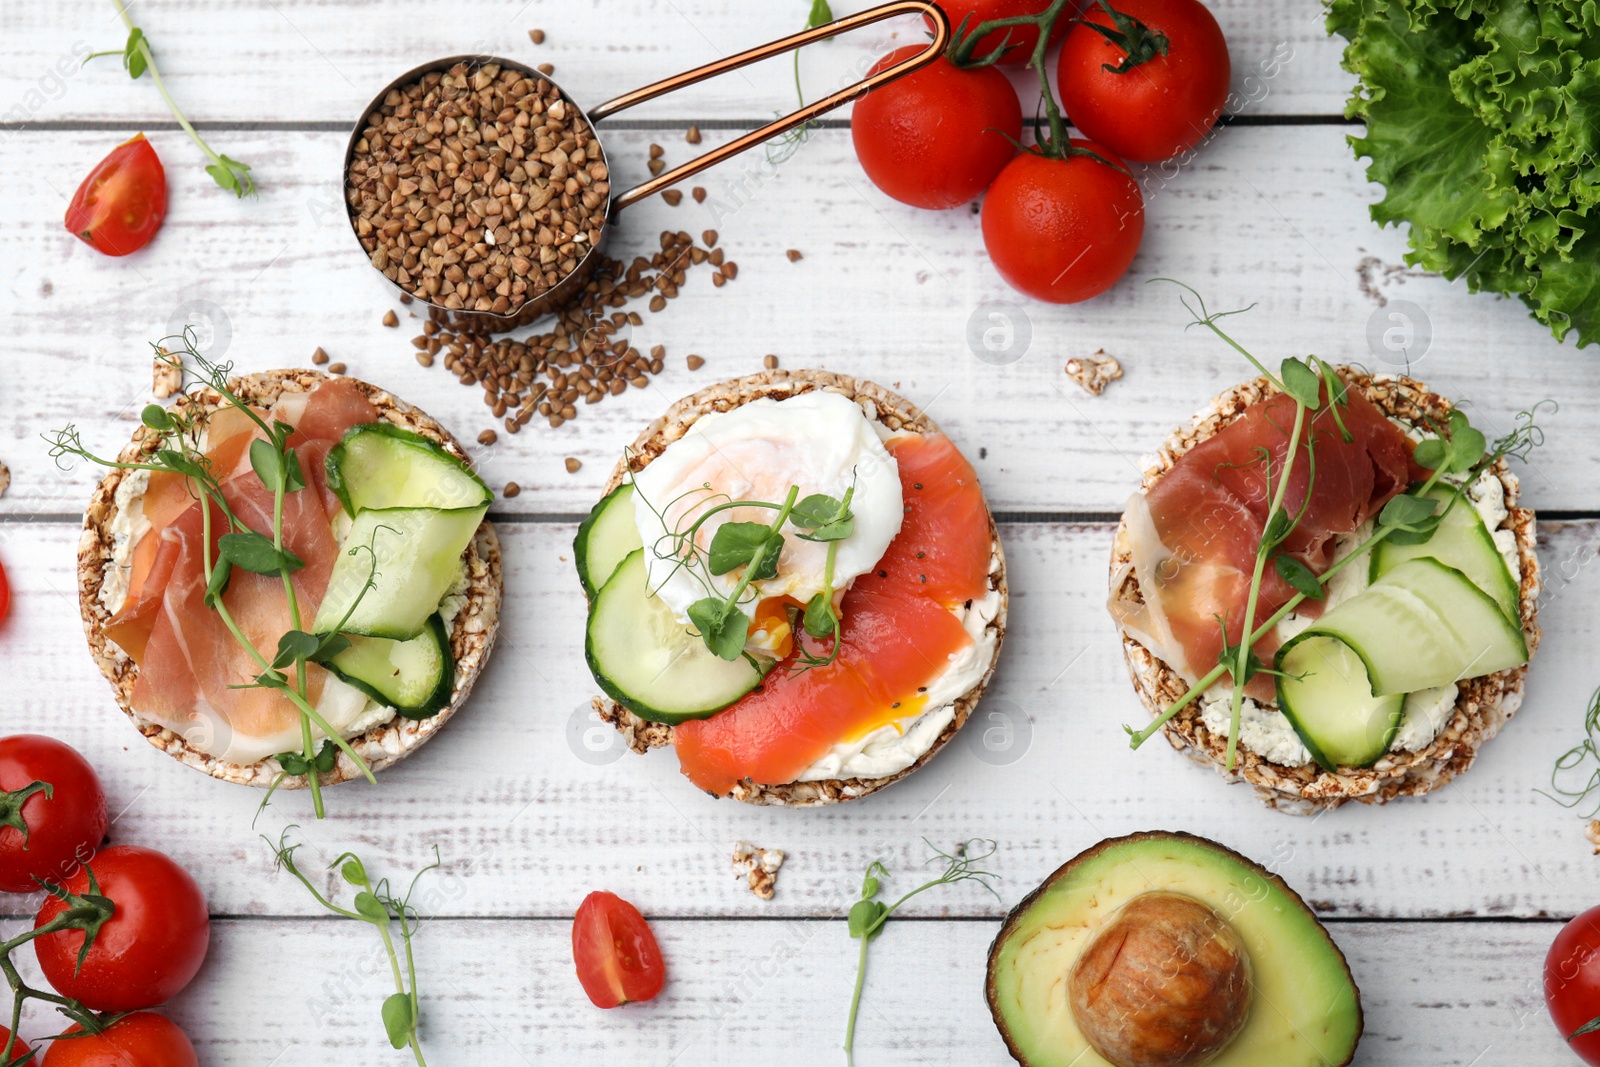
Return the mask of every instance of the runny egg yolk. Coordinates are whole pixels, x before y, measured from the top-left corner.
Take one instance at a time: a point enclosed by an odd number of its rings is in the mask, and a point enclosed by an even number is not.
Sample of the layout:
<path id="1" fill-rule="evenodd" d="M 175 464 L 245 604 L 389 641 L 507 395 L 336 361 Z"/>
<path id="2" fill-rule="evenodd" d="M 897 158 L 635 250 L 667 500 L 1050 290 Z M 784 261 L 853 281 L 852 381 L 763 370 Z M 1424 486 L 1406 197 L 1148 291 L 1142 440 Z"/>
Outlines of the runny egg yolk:
<path id="1" fill-rule="evenodd" d="M 748 632 L 747 647 L 765 651 L 781 661 L 792 653 L 794 645 L 793 630 L 790 620 L 790 609 L 804 610 L 804 605 L 790 595 L 763 598 L 755 607 Z"/>
<path id="2" fill-rule="evenodd" d="M 844 591 L 883 556 L 903 526 L 905 502 L 896 464 L 875 427 L 854 400 L 820 389 L 778 401 L 763 398 L 721 413 L 707 413 L 634 476 L 635 498 L 646 505 L 634 508 L 652 589 L 685 625 L 692 605 L 710 595 L 756 601 L 787 596 L 803 605 L 822 590 Z M 748 580 L 743 563 L 713 574 L 709 566 L 710 547 L 728 524 L 774 525 L 791 494 L 796 505 L 815 495 L 841 502 L 849 493 L 852 524 L 850 535 L 832 542 L 809 540 L 792 511 L 779 530 L 783 543 L 772 576 Z M 688 565 L 684 553 L 688 535 L 701 566 Z"/>
<path id="3" fill-rule="evenodd" d="M 921 715 L 927 704 L 926 696 L 918 693 L 879 708 L 854 731 L 851 736 L 841 739 L 846 743 L 856 742 L 885 726 L 892 726 L 898 734 L 904 735 L 906 724 Z"/>

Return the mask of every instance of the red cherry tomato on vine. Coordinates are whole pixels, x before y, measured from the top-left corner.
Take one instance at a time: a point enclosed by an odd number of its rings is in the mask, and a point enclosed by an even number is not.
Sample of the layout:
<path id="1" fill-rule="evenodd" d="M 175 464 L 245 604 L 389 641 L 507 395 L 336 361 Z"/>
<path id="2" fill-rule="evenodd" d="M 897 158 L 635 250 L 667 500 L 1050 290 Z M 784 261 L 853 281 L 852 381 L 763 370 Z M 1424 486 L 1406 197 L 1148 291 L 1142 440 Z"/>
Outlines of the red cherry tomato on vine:
<path id="1" fill-rule="evenodd" d="M 601 1008 L 613 1008 L 625 1003 L 648 1001 L 659 993 L 665 981 L 665 965 L 652 931 L 636 907 L 612 893 L 596 890 L 582 901 L 575 917 L 572 934 L 574 958 L 580 982 L 592 1003 Z"/>
<path id="2" fill-rule="evenodd" d="M 1144 220 L 1143 199 L 1133 179 L 1107 162 L 1083 155 L 1054 159 L 1024 151 L 1009 164 L 993 182 L 983 204 L 981 224 L 987 254 L 1005 281 L 1020 293 L 1051 303 L 1072 303 L 1091 298 L 1111 286 L 1128 268 L 1141 242 Z M 1122 162 L 1114 155 L 1089 141 L 1072 139 L 1074 148 L 1088 148 L 1114 165 Z"/>
<path id="3" fill-rule="evenodd" d="M 40 888 L 35 878 L 60 883 L 75 873 L 100 845 L 109 827 L 105 793 L 93 768 L 75 749 L 55 739 L 37 735 L 16 735 L 0 738 L 0 892 L 29 893 Z M 34 783 L 48 784 L 48 791 Z"/>
<path id="4" fill-rule="evenodd" d="M 80 930 L 63 930 L 36 938 L 32 943 L 46 978 L 59 994 L 77 999 L 95 1011 L 134 1011 L 162 1004 L 183 989 L 200 969 L 209 944 L 209 917 L 202 891 L 189 873 L 163 853 L 142 847 L 114 846 L 99 852 L 89 866 L 98 881 L 99 892 L 115 904 L 115 914 L 105 922 L 80 967 L 77 960 L 86 935 Z M 36 915 L 35 930 L 47 924 L 68 907 L 60 898 L 49 896 Z M 87 871 L 80 869 L 64 886 L 75 895 L 90 893 Z"/>
<path id="5" fill-rule="evenodd" d="M 941 0 L 940 5 L 947 15 L 953 34 L 959 29 L 965 18 L 970 29 L 985 21 L 1037 14 L 1048 8 L 1051 0 Z M 991 31 L 978 41 L 973 54 L 976 58 L 984 58 L 1003 43 L 1011 45 L 998 62 L 1003 66 L 1020 67 L 1028 62 L 1038 41 L 1038 30 L 1031 26 L 1009 28 L 1009 38 L 1006 30 Z M 1058 44 L 1070 28 L 1077 4 L 1070 4 L 1062 12 L 1052 29 L 1048 48 Z M 933 23 L 925 18 L 930 31 Z"/>
<path id="6" fill-rule="evenodd" d="M 177 1025 L 163 1016 L 141 1011 L 124 1017 L 99 1034 L 63 1037 L 52 1042 L 45 1056 L 44 1067 L 198 1067 L 199 1061 L 192 1043 Z M 66 1033 L 79 1035 L 80 1029 L 75 1023 Z"/>
<path id="7" fill-rule="evenodd" d="M 1166 55 L 1158 54 L 1120 74 L 1105 68 L 1119 66 L 1129 53 L 1083 22 L 1074 24 L 1057 60 L 1058 83 L 1063 105 L 1073 124 L 1087 137 L 1127 159 L 1149 163 L 1167 159 L 1196 145 L 1213 127 L 1225 106 L 1230 76 L 1230 60 L 1226 40 L 1215 18 L 1199 0 L 1115 0 L 1112 7 L 1167 38 Z M 1112 17 L 1096 3 L 1088 6 L 1082 21 L 1116 30 Z"/>
<path id="8" fill-rule="evenodd" d="M 856 102 L 850 125 L 855 151 L 869 179 L 888 196 L 915 207 L 941 209 L 959 206 L 977 198 L 1016 152 L 1013 142 L 1021 137 L 1020 101 L 1006 76 L 991 67 L 963 71 L 941 56 L 928 66 L 869 93 Z M 876 73 L 919 53 L 921 46 L 907 46 L 882 57 L 871 70 Z"/>
<path id="9" fill-rule="evenodd" d="M 72 233 L 105 255 L 123 256 L 145 247 L 155 235 L 167 213 L 167 188 L 164 169 L 152 146 L 141 133 L 113 150 L 82 182 L 70 203 L 65 216 L 65 227 Z"/>
<path id="10" fill-rule="evenodd" d="M 1595 907 L 1576 917 L 1559 932 L 1546 957 L 1544 968 L 1544 990 L 1547 1007 L 1557 1029 L 1564 1039 L 1600 1016 L 1600 907 Z M 1587 1064 L 1600 1066 L 1600 1032 L 1592 1032 L 1568 1041 L 1571 1051 Z"/>
<path id="11" fill-rule="evenodd" d="M 9 1064 L 16 1061 L 18 1057 L 31 1053 L 29 1047 L 19 1039 L 12 1050 L 10 1056 L 4 1055 L 6 1045 L 10 1041 L 11 1033 L 6 1027 L 0 1025 L 0 1064 Z M 36 1067 L 37 1059 L 29 1054 L 27 1059 L 22 1061 L 21 1067 Z"/>

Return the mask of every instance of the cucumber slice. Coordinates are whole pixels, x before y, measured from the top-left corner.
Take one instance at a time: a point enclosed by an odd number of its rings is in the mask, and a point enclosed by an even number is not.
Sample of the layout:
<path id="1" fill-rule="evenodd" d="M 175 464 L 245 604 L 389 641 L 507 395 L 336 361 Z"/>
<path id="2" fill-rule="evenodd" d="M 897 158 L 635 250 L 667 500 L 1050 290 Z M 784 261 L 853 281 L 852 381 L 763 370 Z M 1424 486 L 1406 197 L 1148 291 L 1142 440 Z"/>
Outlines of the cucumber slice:
<path id="1" fill-rule="evenodd" d="M 486 484 L 459 459 L 434 441 L 385 422 L 355 425 L 329 452 L 325 461 L 328 484 L 351 516 L 368 509 L 415 508 L 456 509 L 487 505 L 493 498 Z"/>
<path id="2" fill-rule="evenodd" d="M 1527 646 L 1521 628 L 1502 611 L 1498 604 L 1460 571 L 1431 558 L 1416 558 L 1396 565 L 1362 593 L 1332 609 L 1304 632 L 1333 636 L 1348 646 L 1364 662 L 1374 695 L 1404 694 L 1498 671 L 1528 662 Z"/>
<path id="3" fill-rule="evenodd" d="M 1363 660 L 1340 639 L 1319 633 L 1298 634 L 1280 650 L 1275 664 L 1281 673 L 1276 680 L 1279 707 L 1320 767 L 1333 772 L 1339 766 L 1364 767 L 1373 763 L 1387 751 L 1400 724 L 1406 695 L 1374 696 Z"/>
<path id="4" fill-rule="evenodd" d="M 629 553 L 592 601 L 587 628 L 586 657 L 596 681 L 609 696 L 644 719 L 668 723 L 708 717 L 744 696 L 762 682 L 766 667 L 758 669 L 746 657 L 728 662 L 710 651 L 700 637 L 693 634 L 660 599 L 648 592 L 643 549 Z"/>
<path id="5" fill-rule="evenodd" d="M 1390 540 L 1383 541 L 1374 550 L 1369 570 L 1374 581 L 1409 559 L 1432 558 L 1460 571 L 1494 599 L 1510 619 L 1520 621 L 1520 589 L 1501 555 L 1490 531 L 1465 495 L 1452 487 L 1438 485 L 1427 495 L 1445 509 L 1441 522 L 1429 540 L 1420 544 L 1397 544 Z"/>
<path id="6" fill-rule="evenodd" d="M 419 636 L 406 642 L 383 638 L 351 636 L 351 646 L 323 664 L 339 677 L 407 719 L 429 719 L 449 702 L 454 682 L 454 664 L 447 631 L 441 616 L 435 613 Z"/>
<path id="7" fill-rule="evenodd" d="M 625 482 L 597 503 L 578 529 L 574 544 L 575 563 L 587 597 L 592 600 L 624 559 L 643 545 L 634 518 L 634 486 Z"/>
<path id="8" fill-rule="evenodd" d="M 401 508 L 358 511 L 344 540 L 316 619 L 316 632 L 332 631 L 406 641 L 419 635 L 449 589 L 459 580 L 463 566 L 461 558 L 475 534 L 488 505 L 461 509 Z M 375 562 L 374 587 L 362 593 Z"/>

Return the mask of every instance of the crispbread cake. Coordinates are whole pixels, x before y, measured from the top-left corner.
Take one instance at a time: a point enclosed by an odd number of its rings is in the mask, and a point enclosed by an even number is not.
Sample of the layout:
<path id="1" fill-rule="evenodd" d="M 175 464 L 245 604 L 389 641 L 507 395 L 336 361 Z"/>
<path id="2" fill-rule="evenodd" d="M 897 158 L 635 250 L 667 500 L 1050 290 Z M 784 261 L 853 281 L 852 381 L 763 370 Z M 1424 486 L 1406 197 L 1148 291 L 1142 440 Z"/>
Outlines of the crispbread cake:
<path id="1" fill-rule="evenodd" d="M 140 717 L 129 701 L 140 668 L 103 633 L 112 613 L 99 600 L 107 570 L 114 565 L 115 539 L 111 529 L 117 515 L 116 490 L 130 471 L 113 468 L 98 485 L 87 508 L 78 553 L 79 603 L 91 655 L 112 686 L 120 706 L 150 743 L 186 765 L 230 782 L 265 787 L 277 780 L 281 769 L 271 757 L 246 766 L 226 761 L 192 748 L 178 733 Z M 349 741 L 374 772 L 403 759 L 433 736 L 465 701 L 489 657 L 498 628 L 503 585 L 499 545 L 494 527 L 486 518 L 465 554 L 468 581 L 465 605 L 454 618 L 449 639 L 456 669 L 450 703 L 435 715 L 420 721 L 395 716 Z M 468 456 L 457 440 L 430 416 L 376 386 L 352 379 L 384 421 L 428 437 L 465 462 Z M 229 384 L 239 399 L 267 407 L 285 393 L 308 392 L 328 376 L 311 370 L 276 370 L 235 378 Z M 117 459 L 132 463 L 154 449 L 158 436 L 141 425 Z M 204 389 L 179 399 L 177 408 L 187 412 L 214 411 L 226 403 L 214 390 Z M 341 751 L 335 768 L 319 778 L 322 785 L 331 785 L 361 776 L 356 763 Z M 308 781 L 305 776 L 284 778 L 281 788 L 304 788 Z"/>
<path id="2" fill-rule="evenodd" d="M 1202 763 L 1210 763 L 1228 780 L 1249 782 L 1262 802 L 1278 810 L 1304 815 L 1348 802 L 1383 803 L 1398 796 L 1421 795 L 1441 786 L 1470 766 L 1480 745 L 1492 738 L 1521 705 L 1527 664 L 1460 683 L 1455 710 L 1433 741 L 1418 752 L 1388 751 L 1371 767 L 1326 771 L 1313 762 L 1297 768 L 1274 763 L 1239 745 L 1232 774 L 1224 770 L 1227 740 L 1205 727 L 1197 700 L 1178 713 L 1163 729 L 1173 747 Z M 1186 427 L 1175 431 L 1144 465 L 1142 489 L 1148 490 L 1191 448 L 1219 432 L 1252 405 L 1274 394 L 1264 376 L 1221 394 Z M 1443 422 L 1454 405 L 1411 378 L 1369 375 L 1340 367 L 1339 376 L 1387 415 L 1418 428 Z M 1521 620 L 1531 657 L 1541 635 L 1537 622 L 1539 584 L 1534 512 L 1517 506 L 1519 484 L 1502 457 L 1492 469 L 1504 487 L 1508 515 L 1499 528 L 1514 532 L 1521 564 Z M 1154 717 L 1186 693 L 1190 685 L 1162 660 L 1124 632 L 1123 650 L 1136 691 Z M 1133 569 L 1125 522 L 1118 525 L 1110 563 L 1110 592 L 1113 600 L 1143 600 Z"/>
<path id="3" fill-rule="evenodd" d="M 762 398 L 778 400 L 817 390 L 834 392 L 855 400 L 867 415 L 894 431 L 937 432 L 939 427 L 916 405 L 875 383 L 825 371 L 795 371 L 775 370 L 717 384 L 677 401 L 637 438 L 624 460 L 618 464 L 604 490 L 608 493 L 620 485 L 627 475 L 644 469 L 671 443 L 682 437 L 699 418 L 711 412 L 724 412 Z M 944 747 L 971 715 L 993 674 L 1005 633 L 1008 598 L 1003 550 L 991 516 L 992 554 L 989 581 L 1000 597 L 1000 607 L 990 626 L 997 635 L 993 655 L 983 678 L 955 702 L 955 714 L 927 752 L 908 767 L 887 777 L 816 780 L 764 786 L 746 779 L 735 785 L 731 796 L 749 804 L 800 807 L 827 805 L 866 796 L 916 771 Z M 642 753 L 651 748 L 672 744 L 672 726 L 643 719 L 614 701 L 598 696 L 591 703 L 600 717 L 614 726 L 633 750 Z"/>

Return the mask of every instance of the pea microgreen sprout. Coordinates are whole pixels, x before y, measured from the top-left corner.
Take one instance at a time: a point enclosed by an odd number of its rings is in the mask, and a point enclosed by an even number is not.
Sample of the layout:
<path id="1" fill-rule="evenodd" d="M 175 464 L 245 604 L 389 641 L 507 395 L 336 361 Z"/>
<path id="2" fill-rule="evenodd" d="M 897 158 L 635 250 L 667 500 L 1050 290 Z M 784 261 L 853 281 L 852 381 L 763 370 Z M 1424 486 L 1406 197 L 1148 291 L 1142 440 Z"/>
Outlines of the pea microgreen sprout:
<path id="1" fill-rule="evenodd" d="M 276 864 L 300 881 L 322 907 L 340 916 L 373 925 L 378 931 L 391 966 L 396 991 L 384 1000 L 380 1014 L 387 1037 L 395 1050 L 409 1046 L 419 1067 L 427 1067 L 418 1037 L 420 1008 L 412 940 L 421 919 L 410 901 L 422 876 L 442 865 L 435 845 L 435 862 L 415 873 L 404 897 L 395 897 L 386 878 L 373 884 L 361 859 L 349 851 L 335 858 L 327 869 L 338 869 L 343 880 L 357 890 L 351 908 L 341 907 L 318 889 L 296 864 L 295 853 L 303 843 L 288 841 L 294 826 L 286 827 L 276 845 L 263 838 L 276 857 Z M 397 930 L 404 953 L 403 965 L 393 937 Z"/>
<path id="2" fill-rule="evenodd" d="M 807 121 L 769 142 L 764 149 L 768 163 L 777 164 L 787 161 L 808 137 L 813 124 Z M 827 24 L 835 19 L 828 0 L 812 0 L 808 18 L 804 29 L 813 29 Z M 804 94 L 800 74 L 799 55 L 802 49 L 797 47 L 792 53 L 793 77 L 799 107 L 805 107 Z"/>
<path id="3" fill-rule="evenodd" d="M 368 781 L 376 781 L 364 760 L 309 702 L 307 663 L 331 658 L 349 645 L 339 631 L 376 579 L 376 555 L 371 545 L 352 546 L 350 553 L 368 552 L 372 562 L 365 585 L 340 623 L 327 634 L 306 634 L 292 577 L 305 563 L 284 544 L 284 504 L 287 495 L 304 490 L 307 483 L 295 449 L 289 445 L 295 427 L 274 418 L 270 423 L 229 387 L 232 364 L 212 362 L 197 350 L 194 330 L 155 343 L 156 357 L 186 375 L 186 390 L 196 414 L 188 416 L 182 406 L 169 409 L 153 403 L 142 410 L 141 423 L 156 436 L 155 449 L 146 448 L 146 460 L 129 462 L 101 458 L 86 450 L 74 426 L 46 435 L 52 457 L 65 470 L 73 457 L 111 468 L 178 474 L 201 506 L 201 550 L 204 599 L 259 670 L 250 683 L 229 688 L 272 688 L 282 693 L 301 712 L 301 752 L 278 757 L 284 774 L 305 774 L 317 818 L 325 816 L 319 775 L 332 770 L 336 758 L 328 743 L 348 755 Z M 273 496 L 271 535 L 254 530 L 233 511 L 209 459 L 197 447 L 207 417 L 198 401 L 207 389 L 247 416 L 264 436 L 251 442 L 249 456 L 253 473 Z M 223 597 L 235 570 L 281 578 L 293 628 L 282 635 L 270 659 L 241 631 Z M 227 529 L 213 540 L 214 512 Z M 319 751 L 315 744 L 313 725 L 328 739 Z"/>
<path id="4" fill-rule="evenodd" d="M 150 45 L 141 28 L 134 25 L 124 0 L 112 0 L 121 19 L 130 33 L 122 49 L 91 53 L 84 61 L 107 55 L 121 55 L 124 67 L 132 79 L 137 80 L 148 72 L 169 110 L 182 128 L 211 162 L 205 168 L 217 185 L 241 198 L 255 192 L 250 166 L 213 150 L 200 135 L 181 110 L 167 88 L 155 61 Z"/>
<path id="5" fill-rule="evenodd" d="M 1199 310 L 1182 300 L 1195 319 L 1190 325 L 1203 325 L 1244 356 L 1268 379 L 1269 383 L 1295 401 L 1296 412 L 1280 476 L 1273 495 L 1248 594 L 1240 642 L 1229 643 L 1225 625 L 1223 647 L 1218 663 L 1142 730 L 1125 727 L 1136 750 L 1226 674 L 1232 673 L 1233 683 L 1226 769 L 1232 771 L 1236 756 L 1244 686 L 1256 674 L 1266 670 L 1250 650 L 1307 599 L 1322 599 L 1324 587 L 1335 575 L 1387 539 L 1410 544 L 1426 543 L 1444 516 L 1428 494 L 1445 477 L 1472 479 L 1507 455 L 1524 458 L 1544 437 L 1533 419 L 1544 403 L 1518 416 L 1517 427 L 1491 445 L 1460 409 L 1452 409 L 1443 424 L 1429 424 L 1436 435 L 1418 442 L 1412 455 L 1418 465 L 1432 472 L 1422 484 L 1392 498 L 1378 514 L 1372 534 L 1317 576 L 1300 560 L 1279 552 L 1273 566 L 1295 592 L 1276 612 L 1258 623 L 1256 613 L 1265 562 L 1292 532 L 1300 516 L 1290 517 L 1282 505 L 1297 453 L 1303 446 L 1308 466 L 1306 501 L 1310 498 L 1315 470 L 1315 436 L 1301 440 L 1307 411 L 1315 409 L 1311 422 L 1325 410 L 1332 414 L 1342 436 L 1350 437 L 1338 415 L 1348 396 L 1348 388 L 1329 364 L 1314 355 L 1306 360 L 1285 359 L 1276 376 L 1217 325 L 1218 320 L 1241 311 L 1210 313 L 1195 290 L 1176 282 L 1197 300 Z"/>
<path id="6" fill-rule="evenodd" d="M 1596 792 L 1600 790 L 1600 688 L 1590 696 L 1583 722 L 1585 739 L 1567 751 L 1557 760 L 1551 774 L 1551 792 L 1537 791 L 1567 808 L 1586 807 L 1579 813 L 1583 819 L 1591 819 L 1600 813 L 1600 800 L 1595 799 Z M 1588 763 L 1598 764 L 1581 771 L 1583 777 L 1574 785 L 1566 785 L 1564 780 Z"/>
<path id="7" fill-rule="evenodd" d="M 853 1064 L 853 1043 L 865 977 L 868 947 L 881 933 L 889 918 L 910 899 L 930 889 L 969 880 L 979 883 L 999 901 L 999 896 L 991 881 L 999 875 L 981 868 L 979 864 L 993 856 L 997 848 L 995 840 L 971 839 L 946 853 L 924 839 L 932 854 L 927 864 L 944 862 L 944 870 L 936 877 L 909 891 L 890 904 L 877 899 L 883 881 L 889 878 L 889 872 L 881 861 L 873 860 L 866 869 L 859 898 L 849 910 L 847 925 L 850 936 L 860 941 L 857 968 L 843 1044 L 847 1065 Z"/>
<path id="8" fill-rule="evenodd" d="M 837 657 L 840 645 L 840 619 L 834 604 L 834 574 L 839 542 L 853 534 L 854 527 L 850 504 L 854 490 L 853 485 L 846 490 L 842 500 L 816 493 L 800 502 L 792 519 L 797 526 L 808 527 L 810 531 L 797 534 L 802 539 L 827 544 L 823 589 L 814 594 L 805 607 L 802 622 L 805 633 L 816 639 L 833 638 L 829 654 L 825 657 L 815 656 L 802 646 L 802 669 L 828 665 Z"/>
<path id="9" fill-rule="evenodd" d="M 0 1067 L 19 1067 L 29 1061 L 30 1054 L 19 1051 L 21 1041 L 18 1033 L 24 1004 L 30 999 L 49 1004 L 84 1032 L 95 1034 L 102 1033 L 125 1013 L 92 1011 L 78 1000 L 27 985 L 11 958 L 12 954 L 26 944 L 46 935 L 72 930 L 83 932 L 84 940 L 77 958 L 80 967 L 106 923 L 114 917 L 117 905 L 102 893 L 92 866 L 84 864 L 89 890 L 82 895 L 71 893 L 58 884 L 35 879 L 43 890 L 62 901 L 65 907 L 46 924 L 31 928 L 0 944 L 0 969 L 11 991 L 10 1036 L 0 1047 Z"/>
<path id="10" fill-rule="evenodd" d="M 849 486 L 841 499 L 817 492 L 798 500 L 799 486 L 791 486 L 782 502 L 747 499 L 734 500 L 706 485 L 679 495 L 658 511 L 635 486 L 636 497 L 667 526 L 666 513 L 697 493 L 707 494 L 688 512 L 699 511 L 685 526 L 681 521 L 650 548 L 658 559 L 674 561 L 673 575 L 683 569 L 699 578 L 708 595 L 690 605 L 687 615 L 708 648 L 723 659 L 734 660 L 744 656 L 751 618 L 742 608 L 751 584 L 775 578 L 784 543 L 783 526 L 795 526 L 799 539 L 827 544 L 823 588 L 805 605 L 800 621 L 805 633 L 816 639 L 834 638 L 828 656 L 817 656 L 801 644 L 795 667 L 797 671 L 831 663 L 839 652 L 840 620 L 833 601 L 836 591 L 833 583 L 838 544 L 854 533 L 854 515 L 850 508 L 855 486 Z M 696 536 L 709 519 L 725 511 L 753 508 L 779 512 L 771 523 L 740 521 L 720 524 L 706 549 L 701 549 Z M 731 592 L 722 594 L 705 575 L 720 576 L 741 567 L 746 569 Z"/>

